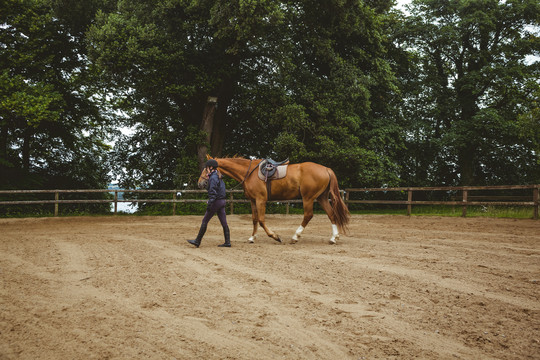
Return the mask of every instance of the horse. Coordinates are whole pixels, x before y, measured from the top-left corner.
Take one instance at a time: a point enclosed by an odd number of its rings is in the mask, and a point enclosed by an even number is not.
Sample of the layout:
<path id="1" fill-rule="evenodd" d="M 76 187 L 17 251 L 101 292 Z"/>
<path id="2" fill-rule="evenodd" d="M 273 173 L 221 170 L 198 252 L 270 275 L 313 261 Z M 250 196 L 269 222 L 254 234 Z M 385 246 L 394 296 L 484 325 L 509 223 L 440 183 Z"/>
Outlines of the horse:
<path id="1" fill-rule="evenodd" d="M 347 228 L 350 218 L 350 213 L 340 194 L 337 178 L 332 169 L 312 162 L 307 162 L 288 165 L 286 177 L 272 181 L 271 188 L 253 172 L 257 172 L 261 159 L 247 159 L 239 157 L 232 158 L 214 158 L 218 163 L 218 171 L 238 181 L 243 187 L 245 195 L 251 202 L 253 230 L 248 242 L 253 243 L 257 236 L 258 223 L 264 229 L 267 235 L 277 241 L 282 242 L 280 236 L 266 226 L 265 221 L 266 204 L 268 199 L 284 201 L 301 198 L 303 202 L 304 217 L 302 222 L 291 239 L 291 243 L 296 243 L 313 216 L 313 204 L 316 199 L 329 217 L 332 228 L 332 235 L 328 243 L 335 244 L 339 238 L 340 232 L 347 234 Z M 208 170 L 204 168 L 198 180 L 198 187 L 207 188 Z"/>

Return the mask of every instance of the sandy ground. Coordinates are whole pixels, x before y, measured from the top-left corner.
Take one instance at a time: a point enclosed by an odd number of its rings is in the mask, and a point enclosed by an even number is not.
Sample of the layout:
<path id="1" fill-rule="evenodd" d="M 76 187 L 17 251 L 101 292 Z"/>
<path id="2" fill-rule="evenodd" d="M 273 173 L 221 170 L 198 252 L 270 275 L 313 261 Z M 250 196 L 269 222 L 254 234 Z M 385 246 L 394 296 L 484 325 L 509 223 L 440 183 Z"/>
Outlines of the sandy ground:
<path id="1" fill-rule="evenodd" d="M 223 240 L 218 220 L 214 218 L 200 248 L 193 248 L 184 241 L 196 235 L 201 217 L 102 217 L 18 219 L 0 219 L 0 359 L 386 359 L 540 359 L 540 221 L 499 219 L 386 216 L 353 216 L 349 236 L 343 236 L 335 247 L 326 243 L 332 232 L 326 216 L 316 215 L 297 244 L 280 244 L 260 234 L 255 245 L 246 242 L 251 230 L 251 216 L 229 216 L 233 248 L 217 248 Z M 298 215 L 270 215 L 266 223 L 286 239 L 291 237 L 302 219 Z"/>

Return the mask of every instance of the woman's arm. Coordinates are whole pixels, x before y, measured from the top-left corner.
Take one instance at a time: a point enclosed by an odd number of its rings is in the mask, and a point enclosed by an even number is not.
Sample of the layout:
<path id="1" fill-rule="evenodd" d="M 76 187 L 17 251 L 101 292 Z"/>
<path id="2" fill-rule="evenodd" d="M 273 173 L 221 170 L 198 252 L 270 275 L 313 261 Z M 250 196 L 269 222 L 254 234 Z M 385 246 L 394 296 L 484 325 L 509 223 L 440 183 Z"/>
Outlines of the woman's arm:
<path id="1" fill-rule="evenodd" d="M 219 180 L 218 176 L 213 176 L 212 174 L 209 178 L 208 193 L 208 198 L 209 196 L 208 202 L 209 207 L 216 199 L 217 201 L 219 186 Z"/>

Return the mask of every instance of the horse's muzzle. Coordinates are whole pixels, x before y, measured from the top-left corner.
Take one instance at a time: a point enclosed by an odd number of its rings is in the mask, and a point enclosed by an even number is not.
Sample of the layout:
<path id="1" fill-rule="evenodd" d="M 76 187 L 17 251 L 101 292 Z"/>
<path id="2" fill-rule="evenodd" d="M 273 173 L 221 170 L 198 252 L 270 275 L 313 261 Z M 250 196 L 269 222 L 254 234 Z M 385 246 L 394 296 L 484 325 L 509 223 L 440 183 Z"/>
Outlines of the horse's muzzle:
<path id="1" fill-rule="evenodd" d="M 198 182 L 198 186 L 200 189 L 204 189 L 207 188 L 208 182 L 208 180 L 202 180 L 204 181 L 200 181 Z"/>

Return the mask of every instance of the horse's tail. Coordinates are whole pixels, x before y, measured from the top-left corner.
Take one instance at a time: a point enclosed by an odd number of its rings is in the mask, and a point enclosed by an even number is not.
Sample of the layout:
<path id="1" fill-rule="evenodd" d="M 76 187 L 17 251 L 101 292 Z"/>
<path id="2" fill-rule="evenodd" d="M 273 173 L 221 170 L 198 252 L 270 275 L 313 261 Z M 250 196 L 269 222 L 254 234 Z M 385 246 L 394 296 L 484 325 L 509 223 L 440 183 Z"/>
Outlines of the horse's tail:
<path id="1" fill-rule="evenodd" d="M 334 213 L 334 218 L 339 230 L 346 235 L 348 232 L 348 225 L 350 218 L 350 213 L 345 203 L 341 197 L 337 178 L 335 174 L 332 169 L 328 168 L 328 172 L 330 177 L 329 192 L 331 201 L 331 205 Z"/>

